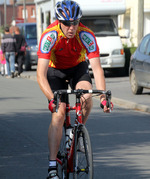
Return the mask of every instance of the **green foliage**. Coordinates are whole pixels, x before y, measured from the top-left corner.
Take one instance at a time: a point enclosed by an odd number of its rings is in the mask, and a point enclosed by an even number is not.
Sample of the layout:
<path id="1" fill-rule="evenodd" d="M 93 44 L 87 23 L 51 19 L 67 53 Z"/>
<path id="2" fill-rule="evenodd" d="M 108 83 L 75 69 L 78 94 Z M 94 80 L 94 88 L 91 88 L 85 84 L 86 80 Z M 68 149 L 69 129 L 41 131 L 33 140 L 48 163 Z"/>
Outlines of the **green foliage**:
<path id="1" fill-rule="evenodd" d="M 137 47 L 131 47 L 130 50 L 130 51 L 132 55 L 135 51 Z"/>
<path id="2" fill-rule="evenodd" d="M 124 47 L 125 57 L 126 61 L 129 62 L 130 60 L 131 55 L 135 52 L 136 48 L 137 47 Z"/>
<path id="3" fill-rule="evenodd" d="M 4 26 L 0 26 L 0 34 L 3 34 L 4 32 Z"/>
<path id="4" fill-rule="evenodd" d="M 129 71 L 128 72 L 129 68 L 130 60 L 132 54 L 135 52 L 136 48 L 137 47 L 124 47 L 125 57 L 125 68 L 128 75 Z"/>

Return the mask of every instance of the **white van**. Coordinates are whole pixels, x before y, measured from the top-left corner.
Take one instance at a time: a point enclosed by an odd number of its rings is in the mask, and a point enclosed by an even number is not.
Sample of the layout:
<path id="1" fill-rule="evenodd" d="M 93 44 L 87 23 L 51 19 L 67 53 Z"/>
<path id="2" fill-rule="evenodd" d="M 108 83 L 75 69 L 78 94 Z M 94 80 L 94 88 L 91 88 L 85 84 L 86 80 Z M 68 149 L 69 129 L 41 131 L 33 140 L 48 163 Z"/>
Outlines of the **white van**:
<path id="1" fill-rule="evenodd" d="M 81 18 L 81 22 L 92 30 L 93 30 L 94 34 L 95 34 L 100 51 L 100 57 L 101 63 L 103 68 L 108 70 L 122 68 L 126 68 L 125 60 L 125 56 L 121 39 L 118 33 L 118 15 L 123 14 L 125 13 L 126 9 L 126 0 L 85 0 L 76 0 L 80 5 L 83 13 L 83 17 Z"/>
<path id="2" fill-rule="evenodd" d="M 116 25 L 114 21 L 111 17 L 88 17 L 84 18 L 84 16 L 81 21 L 84 25 L 90 28 L 94 33 L 96 37 L 97 41 L 100 51 L 100 56 L 101 64 L 103 68 L 109 70 L 107 69 L 118 68 L 123 68 L 125 65 L 125 57 L 123 48 L 120 36 L 119 37 L 118 31 Z"/>

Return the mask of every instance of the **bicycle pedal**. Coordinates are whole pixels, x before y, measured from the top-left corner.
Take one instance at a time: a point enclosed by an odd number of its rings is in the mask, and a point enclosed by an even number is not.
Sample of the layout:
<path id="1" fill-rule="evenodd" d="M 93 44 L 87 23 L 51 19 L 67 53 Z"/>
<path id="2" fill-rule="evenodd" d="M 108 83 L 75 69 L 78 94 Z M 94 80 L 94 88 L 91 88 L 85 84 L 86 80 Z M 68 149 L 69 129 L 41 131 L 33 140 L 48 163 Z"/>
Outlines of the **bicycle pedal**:
<path id="1" fill-rule="evenodd" d="M 62 153 L 59 151 L 57 154 L 57 158 L 60 160 L 64 158 L 65 158 L 66 154 L 64 152 Z"/>
<path id="2" fill-rule="evenodd" d="M 57 158 L 59 159 L 63 158 L 62 157 L 61 153 L 59 152 L 58 151 Z"/>

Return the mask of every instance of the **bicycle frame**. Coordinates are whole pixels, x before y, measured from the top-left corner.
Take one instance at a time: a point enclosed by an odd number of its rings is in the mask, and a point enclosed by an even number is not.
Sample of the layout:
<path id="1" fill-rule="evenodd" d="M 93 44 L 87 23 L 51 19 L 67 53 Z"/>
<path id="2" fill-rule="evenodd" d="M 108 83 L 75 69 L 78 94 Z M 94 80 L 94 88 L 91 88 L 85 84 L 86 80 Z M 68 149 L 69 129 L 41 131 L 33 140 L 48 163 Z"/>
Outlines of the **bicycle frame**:
<path id="1" fill-rule="evenodd" d="M 80 126 L 81 125 L 85 125 L 82 122 L 82 108 L 80 99 L 82 94 L 87 93 L 93 93 L 106 94 L 106 98 L 108 99 L 110 105 L 111 93 L 111 92 L 108 93 L 108 91 L 106 92 L 98 90 L 82 90 L 78 89 L 80 90 L 61 90 L 54 93 L 54 101 L 56 101 L 56 109 L 58 109 L 58 105 L 60 96 L 62 94 L 67 94 L 66 103 L 66 116 L 64 124 L 65 128 L 66 131 L 67 127 L 71 126 L 70 111 L 72 110 L 76 110 L 76 117 L 74 125 L 74 133 L 70 149 L 68 150 L 67 151 L 67 173 L 73 172 L 73 155 L 74 151 L 75 137 L 77 134 L 77 130 Z M 75 106 L 70 106 L 69 101 L 69 94 L 76 94 L 76 99 Z M 63 162 L 57 158 L 57 161 L 61 164 L 59 165 L 63 165 Z"/>
<path id="2" fill-rule="evenodd" d="M 66 112 L 65 127 L 66 128 L 70 126 L 71 126 L 70 111 L 72 110 L 76 110 L 76 118 L 74 126 L 75 124 L 74 133 L 75 134 L 76 130 L 78 127 L 78 126 L 82 124 L 82 113 L 81 104 L 80 100 L 81 94 L 77 94 L 76 97 L 76 101 L 75 106 L 70 106 L 69 101 L 69 95 L 67 95 L 66 108 Z M 67 169 L 68 174 L 69 172 L 73 172 L 73 160 L 74 144 L 74 136 L 75 136 L 74 134 L 73 137 L 70 149 L 69 150 L 68 152 L 67 150 L 67 165 L 68 163 Z"/>

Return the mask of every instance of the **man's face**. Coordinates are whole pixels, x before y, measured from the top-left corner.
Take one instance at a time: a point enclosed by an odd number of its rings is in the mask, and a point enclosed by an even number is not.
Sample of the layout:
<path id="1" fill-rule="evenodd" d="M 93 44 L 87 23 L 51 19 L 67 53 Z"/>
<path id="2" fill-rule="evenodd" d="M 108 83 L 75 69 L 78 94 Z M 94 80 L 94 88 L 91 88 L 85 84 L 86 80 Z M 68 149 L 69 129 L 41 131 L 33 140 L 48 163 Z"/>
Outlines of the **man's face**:
<path id="1" fill-rule="evenodd" d="M 75 21 L 70 21 L 72 20 L 68 21 L 62 21 L 64 22 L 60 21 L 61 28 L 65 36 L 70 39 L 71 37 L 72 39 L 75 35 L 79 24 L 79 20 Z"/>

